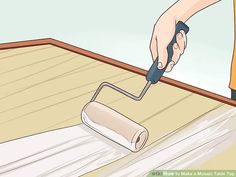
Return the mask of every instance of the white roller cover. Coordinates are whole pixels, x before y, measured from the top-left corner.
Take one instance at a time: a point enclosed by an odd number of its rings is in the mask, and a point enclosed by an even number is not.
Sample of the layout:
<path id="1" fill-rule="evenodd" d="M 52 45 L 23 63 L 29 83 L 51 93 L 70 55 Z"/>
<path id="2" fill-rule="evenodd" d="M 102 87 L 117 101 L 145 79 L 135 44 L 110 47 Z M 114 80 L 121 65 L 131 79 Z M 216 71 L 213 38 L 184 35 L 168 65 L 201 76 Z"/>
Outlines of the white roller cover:
<path id="1" fill-rule="evenodd" d="M 144 127 L 112 109 L 100 103 L 96 102 L 91 102 L 86 105 L 85 106 L 82 112 L 82 119 L 83 123 L 92 129 L 113 141 L 129 149 L 134 152 L 136 152 L 140 150 L 145 144 L 148 138 L 148 131 Z"/>

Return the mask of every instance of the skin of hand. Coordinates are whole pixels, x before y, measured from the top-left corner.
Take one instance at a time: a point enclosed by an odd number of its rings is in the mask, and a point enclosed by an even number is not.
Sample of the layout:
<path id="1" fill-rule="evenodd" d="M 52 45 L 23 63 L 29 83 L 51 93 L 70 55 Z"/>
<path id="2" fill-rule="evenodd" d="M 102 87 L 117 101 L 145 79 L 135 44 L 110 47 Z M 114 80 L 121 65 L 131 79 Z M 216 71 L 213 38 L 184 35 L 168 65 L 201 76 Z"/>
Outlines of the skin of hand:
<path id="1" fill-rule="evenodd" d="M 153 60 L 158 59 L 158 69 L 162 69 L 166 66 L 168 57 L 167 48 L 168 45 L 172 39 L 175 33 L 175 28 L 178 21 L 186 22 L 192 16 L 203 9 L 221 0 L 179 0 L 163 13 L 157 21 L 154 26 L 151 40 L 150 45 L 150 49 L 152 56 Z M 185 33 L 182 29 L 176 36 L 176 42 L 173 46 L 173 53 L 172 60 L 167 66 L 165 71 L 169 73 L 178 62 L 180 57 L 184 52 L 187 45 L 187 38 Z"/>

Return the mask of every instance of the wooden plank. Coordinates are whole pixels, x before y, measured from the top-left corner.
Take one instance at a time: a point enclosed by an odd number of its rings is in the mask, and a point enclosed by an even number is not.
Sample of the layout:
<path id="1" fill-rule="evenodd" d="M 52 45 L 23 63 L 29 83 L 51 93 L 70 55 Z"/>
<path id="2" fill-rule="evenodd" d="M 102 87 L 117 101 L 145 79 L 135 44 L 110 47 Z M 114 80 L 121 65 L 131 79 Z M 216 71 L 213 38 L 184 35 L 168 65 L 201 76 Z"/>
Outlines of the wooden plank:
<path id="1" fill-rule="evenodd" d="M 105 56 L 100 55 L 84 49 L 68 44 L 65 43 L 51 38 L 50 43 L 58 47 L 60 47 L 80 54 L 88 57 L 96 59 L 96 60 L 104 62 L 117 67 L 122 68 L 131 72 L 137 73 L 137 74 L 141 75 L 146 76 L 147 72 L 147 71 L 125 63 L 113 59 Z M 236 101 L 230 99 L 226 97 L 210 92 L 206 90 L 201 89 L 188 84 L 177 81 L 163 76 L 161 79 L 161 82 L 166 83 L 173 86 L 192 92 L 224 103 L 234 106 L 236 106 Z"/>
<path id="2" fill-rule="evenodd" d="M 11 53 L 7 59 L 0 60 L 4 66 L 5 70 L 0 75 L 0 142 L 4 142 L 9 140 L 50 130 L 69 126 L 81 123 L 80 116 L 80 112 L 85 104 L 90 100 L 93 94 L 101 82 L 106 81 L 113 83 L 122 88 L 134 94 L 139 94 L 146 82 L 144 76 L 146 71 L 107 58 L 61 42 L 53 40 L 47 40 L 55 46 L 46 45 L 30 47 L 31 43 L 25 43 L 26 47 L 14 49 L 20 46 L 19 43 L 14 43 L 12 51 L 3 52 L 3 58 L 6 57 L 6 53 Z M 166 136 L 197 119 L 205 113 L 225 103 L 235 105 L 234 101 L 194 87 L 165 78 L 161 82 L 156 85 L 152 86 L 145 96 L 142 101 L 138 102 L 132 100 L 108 88 L 103 89 L 97 100 L 118 111 L 135 121 L 143 125 L 149 130 L 150 136 L 144 151 L 161 139 Z M 109 165 L 94 172 L 86 174 L 85 176 L 96 176 L 100 173 L 108 169 Z M 38 45 L 34 40 L 33 45 Z M 131 155 L 124 158 L 129 159 Z M 41 42 L 45 44 L 45 39 Z M 15 51 L 19 49 L 18 53 Z"/>
<path id="3" fill-rule="evenodd" d="M 133 72 L 140 75 L 146 76 L 147 72 L 147 71 L 125 63 L 119 61 L 90 51 L 68 44 L 51 38 L 47 38 L 45 39 L 40 39 L 24 41 L 5 43 L 0 44 L 0 50 L 27 47 L 49 44 L 71 51 L 90 58 L 99 61 L 124 69 L 130 72 Z M 177 81 L 163 76 L 161 79 L 161 81 L 170 85 L 181 88 L 182 89 L 187 90 L 212 99 L 234 106 L 236 106 L 236 101 L 230 99 L 226 97 L 201 89 L 188 84 Z"/>
<path id="4" fill-rule="evenodd" d="M 10 51 L 9 49 L 4 49 L 6 50 L 2 49 L 4 50 L 0 50 L 0 53 L 4 53 Z"/>
<path id="5" fill-rule="evenodd" d="M 128 73 L 122 69 L 112 67 L 107 64 L 96 63 L 88 58 L 77 54 L 72 53 L 69 55 L 65 55 L 57 57 L 48 63 L 43 64 L 40 69 L 44 69 L 49 67 L 49 69 L 38 73 L 32 77 L 25 77 L 24 74 L 30 71 L 34 71 L 34 67 L 30 65 L 29 70 L 24 68 L 20 71 L 12 74 L 12 72 L 7 74 L 7 77 L 0 75 L 0 80 L 5 77 L 9 79 L 17 77 L 23 78 L 7 85 L 0 86 L 0 93 L 2 93 L 0 99 L 1 106 L 0 111 L 1 118 L 0 123 L 2 131 L 15 129 L 15 125 L 20 125 L 37 123 L 37 128 L 33 131 L 32 127 L 25 128 L 21 136 L 27 135 L 27 130 L 33 134 L 49 128 L 46 127 L 59 128 L 58 123 L 76 117 L 80 114 L 79 110 L 87 103 L 98 86 L 101 82 L 110 79 L 113 83 L 122 80 L 116 85 L 137 95 L 143 88 L 146 81 L 143 77 L 132 73 L 125 75 L 121 75 Z M 164 84 L 159 84 L 152 87 L 142 101 L 136 102 L 108 88 L 104 89 L 98 100 L 125 114 L 132 119 L 143 124 L 148 127 L 154 132 L 149 124 L 156 124 L 156 116 L 172 104 L 176 104 L 180 101 L 192 93 Z M 38 60 L 39 59 L 27 54 L 23 54 L 17 59 L 26 65 L 33 59 Z M 159 133 L 155 132 L 156 136 L 149 139 L 149 144 L 153 142 L 163 130 L 161 128 Z M 50 51 L 56 55 L 59 49 L 56 47 L 50 47 Z M 51 68 L 50 67 L 61 62 L 67 61 L 72 57 L 70 62 Z M 2 134 L 4 140 L 8 140 L 6 134 Z M 75 123 L 80 123 L 80 119 L 74 119 Z M 169 99 L 166 99 L 165 91 L 169 95 Z M 209 107 L 205 107 L 205 111 L 211 108 L 211 103 Z M 60 126 L 68 126 L 71 124 L 60 124 Z M 48 115 L 54 115 L 48 120 Z M 95 80 L 94 73 L 98 73 Z M 218 104 L 213 101 L 213 105 Z M 15 134 L 20 134 L 16 130 Z M 115 76 L 115 80 L 111 77 Z M 128 80 L 121 81 L 126 78 Z M 203 98 L 199 96 L 201 101 Z M 203 113 L 199 110 L 199 114 Z M 48 126 L 44 127 L 45 123 Z M 55 123 L 58 126 L 54 127 Z M 139 111 L 133 111 L 134 109 Z M 11 138 L 14 138 L 12 134 Z"/>
<path id="6" fill-rule="evenodd" d="M 47 97 L 43 99 L 39 98 L 41 100 L 32 103 L 32 101 L 28 104 L 0 114 L 1 118 L 0 127 L 0 137 L 1 141 L 4 141 L 20 137 L 45 131 L 45 129 L 50 130 L 57 128 L 66 127 L 72 125 L 77 124 L 81 122 L 80 117 L 80 113 L 84 105 L 91 99 L 92 95 L 100 82 L 94 82 L 93 80 L 92 84 L 83 84 L 86 86 L 79 86 L 75 89 L 65 92 L 61 91 L 61 94 L 54 94 L 50 97 L 46 96 Z M 127 78 L 131 78 L 129 74 L 115 74 L 105 80 L 112 82 L 117 82 L 122 81 Z M 69 122 L 64 122 L 64 121 L 72 118 L 74 117 L 78 118 L 72 124 Z M 64 123 L 58 127 L 53 126 L 61 122 Z M 9 132 L 10 134 L 2 133 L 4 132 Z M 27 124 L 29 126 L 23 126 Z M 20 125 L 23 127 L 25 128 L 21 128 Z M 29 98 L 29 96 L 25 98 Z"/>
<path id="7" fill-rule="evenodd" d="M 107 65 L 103 65 L 84 57 L 71 52 L 71 56 L 76 55 L 71 63 L 65 64 L 56 68 L 52 68 L 46 71 L 38 73 L 37 77 L 26 78 L 14 83 L 2 86 L 0 102 L 2 106 L 0 113 L 1 118 L 0 121 L 1 132 L 10 131 L 11 133 L 9 137 L 6 133 L 1 133 L 1 141 L 6 141 L 10 139 L 14 139 L 18 136 L 25 136 L 29 134 L 34 134 L 42 131 L 60 122 L 71 118 L 71 116 L 79 115 L 82 108 L 89 100 L 97 87 L 102 81 L 107 80 L 113 82 L 119 82 L 134 76 L 134 74 L 125 72 L 124 70 L 117 68 L 112 69 Z M 28 126 L 22 129 L 19 125 L 32 125 L 36 123 L 38 125 L 34 127 Z M 25 72 L 20 72 L 17 74 L 8 78 L 10 79 L 20 75 Z M 58 61 L 53 59 L 52 62 L 56 63 L 60 62 L 60 57 L 57 57 Z M 93 73 L 101 73 L 95 77 L 94 77 Z M 76 119 L 76 123 L 80 123 L 80 119 Z M 63 59 L 68 58 L 68 55 L 61 58 Z M 51 113 L 52 118 L 48 118 Z M 43 65 L 42 68 L 49 66 Z M 22 56 L 20 57 L 23 59 L 26 57 Z M 71 124 L 67 124 L 63 126 L 68 126 Z M 14 127 L 18 124 L 18 128 Z M 90 77 L 84 77 L 88 75 Z"/>
<path id="8" fill-rule="evenodd" d="M 22 76 L 24 74 L 21 72 L 29 72 L 27 73 L 33 72 L 29 70 L 36 70 L 38 66 L 45 65 L 47 66 L 50 62 L 52 62 L 58 58 L 56 57 L 63 57 L 69 55 L 74 55 L 69 52 L 63 49 L 57 48 L 50 46 L 49 47 L 37 49 L 29 50 L 29 48 L 26 48 L 28 52 L 20 53 L 16 55 L 11 55 L 6 58 L 2 57 L 0 57 L 0 68 L 1 69 L 0 74 L 2 79 L 5 79 L 2 81 L 1 79 L 1 85 L 6 79 L 4 78 L 9 78 L 14 77 L 18 75 Z M 18 50 L 16 49 L 10 49 L 13 50 Z M 33 60 L 31 59 L 34 58 Z"/>
<path id="9" fill-rule="evenodd" d="M 30 47 L 24 47 L 12 49 L 8 49 L 6 53 L 6 49 L 4 50 L 0 50 L 1 51 L 2 51 L 0 59 L 0 61 L 9 59 L 10 58 L 20 55 L 33 53 L 36 52 L 44 50 L 52 47 L 52 45 L 48 44 L 46 45 L 42 45 Z"/>

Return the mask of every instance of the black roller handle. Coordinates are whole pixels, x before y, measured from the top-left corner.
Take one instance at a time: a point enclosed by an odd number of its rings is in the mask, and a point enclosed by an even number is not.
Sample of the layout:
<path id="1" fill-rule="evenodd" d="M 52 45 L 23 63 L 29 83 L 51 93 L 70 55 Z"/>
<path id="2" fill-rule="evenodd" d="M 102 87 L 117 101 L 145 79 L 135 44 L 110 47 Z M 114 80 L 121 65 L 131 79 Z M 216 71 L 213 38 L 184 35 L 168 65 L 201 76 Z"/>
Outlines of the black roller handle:
<path id="1" fill-rule="evenodd" d="M 173 46 L 175 42 L 176 44 L 176 35 L 182 30 L 187 34 L 189 30 L 189 27 L 184 23 L 180 21 L 176 24 L 176 28 L 175 33 L 173 38 L 167 47 L 168 57 L 167 63 L 165 67 L 162 69 L 158 69 L 157 64 L 158 66 L 158 58 L 156 59 L 150 68 L 148 72 L 146 78 L 148 82 L 149 80 L 152 84 L 156 84 L 160 79 L 164 73 L 166 69 L 166 68 L 171 61 L 172 60 L 173 52 Z"/>

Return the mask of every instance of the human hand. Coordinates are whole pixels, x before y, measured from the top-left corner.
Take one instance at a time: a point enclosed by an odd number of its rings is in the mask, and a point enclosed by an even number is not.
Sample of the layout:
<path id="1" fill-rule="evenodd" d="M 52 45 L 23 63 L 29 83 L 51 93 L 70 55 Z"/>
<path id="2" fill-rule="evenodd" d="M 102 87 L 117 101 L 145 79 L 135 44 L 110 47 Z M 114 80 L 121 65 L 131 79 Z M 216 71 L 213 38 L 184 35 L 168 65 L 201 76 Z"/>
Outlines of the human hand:
<path id="1" fill-rule="evenodd" d="M 219 2 L 221 0 L 196 0 L 192 1 L 188 0 L 178 0 L 165 12 L 163 14 L 158 20 L 154 26 L 154 27 L 150 44 L 150 48 L 153 60 L 156 60 L 158 56 L 158 69 L 162 69 L 166 67 L 168 57 L 167 48 L 168 45 L 171 41 L 174 36 L 176 24 L 180 21 L 185 22 L 191 17 L 198 12 L 215 3 Z M 173 55 L 171 61 L 166 68 L 165 72 L 166 71 L 168 72 L 172 70 L 175 64 L 177 64 L 187 45 L 187 39 L 186 35 L 184 31 L 179 31 L 181 32 L 177 34 L 176 39 L 177 42 L 173 45 Z"/>
<path id="2" fill-rule="evenodd" d="M 173 48 L 173 55 L 171 60 L 167 66 L 168 55 L 167 48 L 168 45 L 171 41 L 175 34 L 175 29 L 178 22 L 175 18 L 176 17 L 167 11 L 166 13 L 165 13 L 159 18 L 154 27 L 150 45 L 150 48 L 153 60 L 156 60 L 158 56 L 158 69 L 163 69 L 167 65 L 165 72 L 170 72 L 178 61 L 179 61 L 180 57 L 184 52 L 185 49 L 187 45 L 187 38 L 185 33 L 182 29 L 176 36 L 176 43 L 174 43 Z"/>

